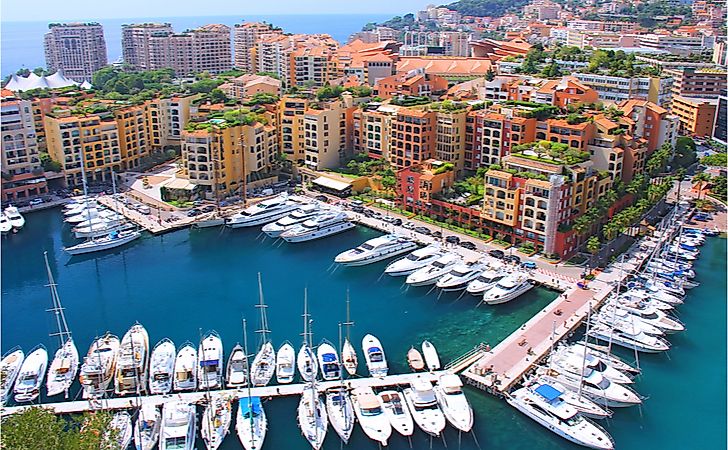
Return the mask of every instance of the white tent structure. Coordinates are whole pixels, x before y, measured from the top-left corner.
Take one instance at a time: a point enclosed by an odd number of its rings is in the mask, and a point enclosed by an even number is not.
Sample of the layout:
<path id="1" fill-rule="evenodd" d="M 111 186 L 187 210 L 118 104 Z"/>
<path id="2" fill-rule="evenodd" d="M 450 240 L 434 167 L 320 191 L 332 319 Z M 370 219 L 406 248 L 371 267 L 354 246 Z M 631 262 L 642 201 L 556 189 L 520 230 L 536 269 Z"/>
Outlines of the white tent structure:
<path id="1" fill-rule="evenodd" d="M 11 78 L 4 88 L 14 92 L 21 92 L 36 89 L 50 89 L 61 88 L 71 86 L 79 86 L 84 89 L 88 89 L 92 87 L 87 81 L 82 84 L 65 77 L 61 71 L 58 71 L 53 74 L 46 76 L 39 76 L 32 72 L 28 76 L 24 77 L 13 74 Z"/>

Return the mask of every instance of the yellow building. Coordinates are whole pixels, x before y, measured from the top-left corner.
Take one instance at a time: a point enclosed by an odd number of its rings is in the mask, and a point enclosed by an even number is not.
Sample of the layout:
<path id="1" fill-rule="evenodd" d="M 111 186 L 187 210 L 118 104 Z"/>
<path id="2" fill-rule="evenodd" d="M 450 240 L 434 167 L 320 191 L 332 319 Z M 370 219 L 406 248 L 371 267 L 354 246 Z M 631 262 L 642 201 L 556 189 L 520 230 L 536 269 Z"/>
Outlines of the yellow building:
<path id="1" fill-rule="evenodd" d="M 281 150 L 289 160 L 295 163 L 303 163 L 305 157 L 304 142 L 304 116 L 309 102 L 306 98 L 288 97 L 283 97 L 279 102 L 278 114 L 279 134 L 279 141 L 281 144 Z"/>
<path id="2" fill-rule="evenodd" d="M 351 155 L 351 131 L 352 117 L 354 109 L 351 96 L 344 95 L 341 100 L 323 103 L 310 104 L 303 117 L 304 133 L 304 160 L 306 165 L 315 170 L 337 168 L 344 164 Z"/>
<path id="3" fill-rule="evenodd" d="M 514 182 L 514 176 L 508 172 L 490 169 L 486 174 L 485 181 L 484 199 L 482 213 L 482 217 L 512 227 L 516 225 L 518 221 L 518 207 L 520 203 L 521 187 Z"/>
<path id="4" fill-rule="evenodd" d="M 146 111 L 146 117 L 148 132 L 148 139 L 151 145 L 152 151 L 158 151 L 170 146 L 179 146 L 181 143 L 181 134 L 190 119 L 190 107 L 192 102 L 198 95 L 187 95 L 167 98 L 158 98 L 150 100 L 145 103 Z"/>
<path id="5" fill-rule="evenodd" d="M 451 111 L 441 109 L 437 109 L 436 120 L 435 155 L 436 159 L 454 165 L 456 177 L 460 175 L 464 167 L 465 155 L 466 132 L 465 130 L 468 112 L 464 107 L 462 109 Z"/>

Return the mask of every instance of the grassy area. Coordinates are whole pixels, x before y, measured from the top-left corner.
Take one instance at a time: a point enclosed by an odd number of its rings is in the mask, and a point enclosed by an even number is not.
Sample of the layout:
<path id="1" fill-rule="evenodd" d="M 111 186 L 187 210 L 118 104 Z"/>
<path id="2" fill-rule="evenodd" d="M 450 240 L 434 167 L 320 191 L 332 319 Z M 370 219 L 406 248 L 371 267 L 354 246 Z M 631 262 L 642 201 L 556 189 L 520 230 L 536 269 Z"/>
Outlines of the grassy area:
<path id="1" fill-rule="evenodd" d="M 191 208 L 193 205 L 193 203 L 188 201 L 186 202 L 182 202 L 175 200 L 165 202 L 172 206 L 179 208 Z"/>

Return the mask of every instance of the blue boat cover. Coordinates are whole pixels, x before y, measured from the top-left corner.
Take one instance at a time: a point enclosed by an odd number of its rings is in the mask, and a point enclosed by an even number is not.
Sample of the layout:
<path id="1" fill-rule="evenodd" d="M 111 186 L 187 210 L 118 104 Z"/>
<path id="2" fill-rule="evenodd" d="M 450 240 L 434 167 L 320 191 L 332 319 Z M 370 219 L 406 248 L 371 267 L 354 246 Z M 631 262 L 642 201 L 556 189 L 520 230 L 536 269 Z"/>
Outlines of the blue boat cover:
<path id="1" fill-rule="evenodd" d="M 561 392 L 555 388 L 547 384 L 539 385 L 535 390 L 538 394 L 545 398 L 547 401 L 551 402 L 556 399 L 561 395 Z"/>
<path id="2" fill-rule="evenodd" d="M 368 353 L 381 352 L 383 351 L 378 347 L 371 347 L 368 349 Z"/>
<path id="3" fill-rule="evenodd" d="M 210 366 L 214 366 L 219 364 L 219 360 L 204 360 L 200 361 L 200 367 Z"/>
<path id="4" fill-rule="evenodd" d="M 332 353 L 327 353 L 322 355 L 323 362 L 328 363 L 335 362 L 336 360 L 336 358 L 334 354 Z"/>
<path id="5" fill-rule="evenodd" d="M 260 397 L 250 397 L 248 401 L 242 398 L 240 400 L 239 405 L 240 403 L 241 412 L 245 417 L 252 411 L 253 415 L 256 416 L 260 413 L 262 408 L 260 400 Z"/>

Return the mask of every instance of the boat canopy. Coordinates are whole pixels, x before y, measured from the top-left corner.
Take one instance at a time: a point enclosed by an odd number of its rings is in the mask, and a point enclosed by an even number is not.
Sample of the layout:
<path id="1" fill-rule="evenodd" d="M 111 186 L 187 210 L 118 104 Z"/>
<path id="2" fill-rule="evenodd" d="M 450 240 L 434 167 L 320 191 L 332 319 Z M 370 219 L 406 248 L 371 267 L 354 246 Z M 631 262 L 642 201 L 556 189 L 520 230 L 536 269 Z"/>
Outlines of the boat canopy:
<path id="1" fill-rule="evenodd" d="M 204 360 L 200 361 L 200 365 L 201 367 L 210 366 L 215 366 L 219 365 L 219 360 L 215 359 L 216 360 Z"/>
<path id="2" fill-rule="evenodd" d="M 546 384 L 542 384 L 535 389 L 535 391 L 549 402 L 556 400 L 563 393 L 550 385 Z"/>
<path id="3" fill-rule="evenodd" d="M 371 347 L 367 349 L 368 353 L 380 353 L 382 352 L 381 348 L 377 347 Z"/>
<path id="4" fill-rule="evenodd" d="M 262 406 L 260 401 L 260 397 L 249 397 L 246 402 L 244 398 L 240 398 L 239 405 L 240 403 L 241 412 L 243 416 L 248 417 L 251 412 L 255 416 L 259 415 L 262 410 Z"/>
<path id="5" fill-rule="evenodd" d="M 332 363 L 336 362 L 336 356 L 332 353 L 326 353 L 322 355 L 323 362 L 328 363 Z"/>

